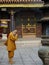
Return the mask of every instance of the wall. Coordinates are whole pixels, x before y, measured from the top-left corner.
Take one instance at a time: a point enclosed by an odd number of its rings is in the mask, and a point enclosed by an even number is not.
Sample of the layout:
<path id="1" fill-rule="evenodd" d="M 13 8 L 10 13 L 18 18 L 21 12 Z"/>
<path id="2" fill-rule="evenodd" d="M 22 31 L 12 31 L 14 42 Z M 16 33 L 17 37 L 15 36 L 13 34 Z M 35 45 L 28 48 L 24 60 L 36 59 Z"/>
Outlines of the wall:
<path id="1" fill-rule="evenodd" d="M 36 28 L 36 35 L 37 37 L 41 37 L 42 33 L 42 24 L 41 23 L 37 23 Z"/>

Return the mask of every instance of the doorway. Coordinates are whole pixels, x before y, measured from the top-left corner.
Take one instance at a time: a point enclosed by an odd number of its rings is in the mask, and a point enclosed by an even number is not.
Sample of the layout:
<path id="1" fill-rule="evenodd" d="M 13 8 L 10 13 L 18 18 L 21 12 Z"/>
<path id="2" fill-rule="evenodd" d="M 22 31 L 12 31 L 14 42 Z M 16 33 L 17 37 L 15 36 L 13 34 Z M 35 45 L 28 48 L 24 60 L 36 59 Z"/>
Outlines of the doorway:
<path id="1" fill-rule="evenodd" d="M 23 12 L 19 12 L 16 16 L 15 14 L 15 19 L 16 23 L 15 21 L 16 25 L 17 30 L 18 28 L 18 33 L 20 37 L 27 38 L 25 37 L 29 38 L 28 37 L 34 38 L 32 37 L 36 37 L 36 18 L 33 13 L 29 12 L 31 11 L 27 12 L 29 11 L 25 11 Z M 33 14 L 33 15 L 32 16 L 32 14 Z M 20 28 L 21 28 L 21 29 L 20 30 Z M 21 35 L 21 33 L 22 33 L 22 34 Z"/>

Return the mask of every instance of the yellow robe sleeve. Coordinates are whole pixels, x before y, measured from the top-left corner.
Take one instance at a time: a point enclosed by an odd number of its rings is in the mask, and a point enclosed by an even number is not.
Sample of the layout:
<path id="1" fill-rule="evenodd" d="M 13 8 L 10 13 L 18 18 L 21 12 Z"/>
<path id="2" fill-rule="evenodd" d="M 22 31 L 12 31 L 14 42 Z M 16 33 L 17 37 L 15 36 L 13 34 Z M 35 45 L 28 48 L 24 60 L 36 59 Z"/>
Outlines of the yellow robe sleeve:
<path id="1" fill-rule="evenodd" d="M 14 41 L 18 39 L 18 35 L 14 36 L 12 33 L 10 36 L 10 39 Z"/>

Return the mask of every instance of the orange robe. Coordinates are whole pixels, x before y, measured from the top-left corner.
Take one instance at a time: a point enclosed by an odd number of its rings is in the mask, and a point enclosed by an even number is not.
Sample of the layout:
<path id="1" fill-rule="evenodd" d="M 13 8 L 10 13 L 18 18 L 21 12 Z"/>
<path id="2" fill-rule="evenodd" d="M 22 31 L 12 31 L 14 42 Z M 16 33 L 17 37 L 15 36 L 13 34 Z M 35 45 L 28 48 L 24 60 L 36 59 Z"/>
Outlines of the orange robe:
<path id="1" fill-rule="evenodd" d="M 11 32 L 8 37 L 7 41 L 6 42 L 8 53 L 8 55 L 10 58 L 14 56 L 14 49 L 15 51 L 16 47 L 15 41 L 19 38 L 16 36 L 14 36 L 12 32 Z"/>
<path id="2" fill-rule="evenodd" d="M 17 48 L 16 47 L 15 41 L 19 38 L 16 36 L 14 36 L 12 32 L 11 32 L 8 37 L 7 42 L 7 50 L 9 51 L 13 51 Z"/>

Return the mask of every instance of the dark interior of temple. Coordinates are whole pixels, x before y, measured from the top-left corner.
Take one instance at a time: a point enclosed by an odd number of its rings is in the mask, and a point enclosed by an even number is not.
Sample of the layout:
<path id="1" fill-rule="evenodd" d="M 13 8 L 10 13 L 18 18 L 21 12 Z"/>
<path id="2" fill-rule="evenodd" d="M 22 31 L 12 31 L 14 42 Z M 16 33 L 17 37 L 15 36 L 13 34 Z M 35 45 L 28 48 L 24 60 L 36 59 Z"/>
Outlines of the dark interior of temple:
<path id="1" fill-rule="evenodd" d="M 49 0 L 41 0 L 44 1 L 45 3 L 49 3 Z"/>

